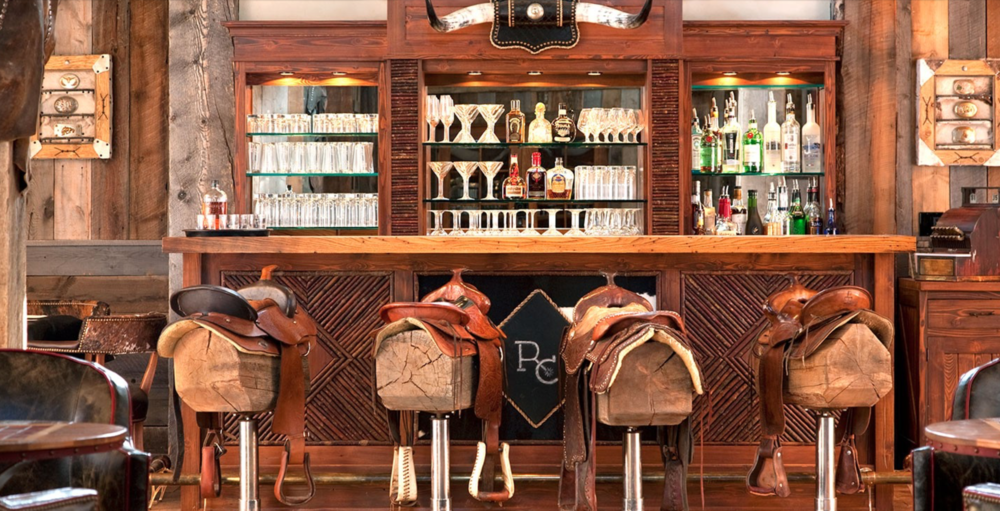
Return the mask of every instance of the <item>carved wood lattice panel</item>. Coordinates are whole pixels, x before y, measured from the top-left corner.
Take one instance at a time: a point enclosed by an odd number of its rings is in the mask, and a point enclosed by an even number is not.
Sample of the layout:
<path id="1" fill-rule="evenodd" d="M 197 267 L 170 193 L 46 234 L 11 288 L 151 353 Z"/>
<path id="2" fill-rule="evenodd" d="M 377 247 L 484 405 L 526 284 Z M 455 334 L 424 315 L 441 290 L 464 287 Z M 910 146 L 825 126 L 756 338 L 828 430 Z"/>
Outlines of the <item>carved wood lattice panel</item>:
<path id="1" fill-rule="evenodd" d="M 768 273 L 733 274 L 729 273 L 684 273 L 682 281 L 682 311 L 686 327 L 697 351 L 706 393 L 694 401 L 693 425 L 695 438 L 700 439 L 701 428 L 705 427 L 705 443 L 754 444 L 759 443 L 759 397 L 756 390 L 751 349 L 767 323 L 760 309 L 769 294 L 788 285 L 784 274 Z M 815 436 L 815 420 L 809 411 L 795 406 L 785 406 L 786 427 L 783 441 L 813 443 Z M 852 275 L 848 273 L 831 274 L 802 274 L 798 276 L 803 284 L 818 290 L 852 283 Z"/>
<path id="2" fill-rule="evenodd" d="M 318 341 L 310 354 L 310 375 L 311 385 L 306 402 L 306 419 L 307 441 L 309 445 L 389 443 L 382 405 L 372 406 L 372 332 L 383 325 L 377 311 L 392 300 L 392 273 L 318 272 L 275 272 L 273 279 L 293 290 L 300 305 L 312 316 L 319 328 Z M 260 272 L 222 272 L 222 286 L 235 289 L 250 285 L 258 280 Z M 261 445 L 280 445 L 284 438 L 271 432 L 271 412 L 258 415 Z M 229 439 L 238 438 L 238 416 L 226 415 L 225 430 Z"/>

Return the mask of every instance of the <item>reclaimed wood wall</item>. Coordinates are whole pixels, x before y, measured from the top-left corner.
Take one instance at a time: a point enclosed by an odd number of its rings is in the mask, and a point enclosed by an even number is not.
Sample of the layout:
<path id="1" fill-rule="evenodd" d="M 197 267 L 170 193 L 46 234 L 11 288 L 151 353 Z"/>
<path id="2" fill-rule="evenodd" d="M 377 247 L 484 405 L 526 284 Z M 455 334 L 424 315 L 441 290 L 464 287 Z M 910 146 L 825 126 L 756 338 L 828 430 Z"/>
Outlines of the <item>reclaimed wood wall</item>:
<path id="1" fill-rule="evenodd" d="M 20 172 L 15 170 L 12 163 L 12 143 L 8 141 L 0 141 L 0 232 L 4 232 L 4 242 L 0 243 L 0 348 L 24 348 L 25 278 L 25 233 L 24 222 L 25 200 L 20 188 Z"/>

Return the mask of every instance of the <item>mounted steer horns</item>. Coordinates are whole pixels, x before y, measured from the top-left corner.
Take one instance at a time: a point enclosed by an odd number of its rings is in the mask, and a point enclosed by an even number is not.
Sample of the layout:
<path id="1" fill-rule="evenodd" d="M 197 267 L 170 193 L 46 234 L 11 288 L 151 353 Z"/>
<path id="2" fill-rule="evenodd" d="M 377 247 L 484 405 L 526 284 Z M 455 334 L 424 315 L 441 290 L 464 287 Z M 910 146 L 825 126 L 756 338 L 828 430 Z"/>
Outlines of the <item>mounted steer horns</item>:
<path id="1" fill-rule="evenodd" d="M 442 17 L 437 17 L 431 0 L 426 0 L 427 11 L 431 26 L 438 32 L 450 32 L 490 21 L 498 22 L 503 12 L 513 19 L 516 9 L 513 5 L 513 0 L 499 0 L 479 4 L 464 8 Z M 566 2 L 572 4 L 575 13 L 569 13 L 577 22 L 593 23 L 620 29 L 635 29 L 645 23 L 651 11 L 652 0 L 646 0 L 641 12 L 634 15 L 606 6 L 590 3 Z M 546 17 L 546 6 L 553 10 L 558 9 L 560 19 L 564 16 L 560 5 L 564 0 L 540 0 L 529 5 L 524 14 L 529 20 L 538 21 Z M 495 4 L 508 4 L 507 10 Z"/>

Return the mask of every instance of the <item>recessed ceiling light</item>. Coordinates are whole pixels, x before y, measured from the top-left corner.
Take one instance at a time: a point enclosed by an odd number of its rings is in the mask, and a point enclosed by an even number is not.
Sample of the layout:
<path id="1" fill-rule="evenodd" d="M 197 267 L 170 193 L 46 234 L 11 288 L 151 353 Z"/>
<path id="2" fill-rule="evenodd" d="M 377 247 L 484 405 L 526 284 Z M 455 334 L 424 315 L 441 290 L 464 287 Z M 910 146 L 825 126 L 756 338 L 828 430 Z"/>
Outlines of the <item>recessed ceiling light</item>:
<path id="1" fill-rule="evenodd" d="M 347 73 L 342 71 L 335 71 L 330 73 L 332 74 L 330 75 L 337 76 L 343 76 L 347 75 Z"/>
<path id="2" fill-rule="evenodd" d="M 590 76 L 600 76 L 603 74 L 599 71 L 591 71 L 587 73 Z"/>
<path id="3" fill-rule="evenodd" d="M 296 73 L 289 71 L 284 71 L 279 73 L 282 76 L 292 76 Z"/>
<path id="4" fill-rule="evenodd" d="M 727 72 L 724 72 L 723 75 L 726 76 L 736 76 L 737 74 L 737 72 L 731 71 Z"/>
<path id="5" fill-rule="evenodd" d="M 790 72 L 786 71 L 779 71 L 781 72 L 776 72 L 776 75 L 781 76 L 789 76 L 790 74 Z"/>
<path id="6" fill-rule="evenodd" d="M 480 71 L 469 71 L 468 74 L 470 76 L 478 76 L 482 75 L 482 72 Z"/>
<path id="7" fill-rule="evenodd" d="M 542 75 L 542 72 L 540 71 L 530 71 L 526 73 L 531 76 L 537 76 Z"/>

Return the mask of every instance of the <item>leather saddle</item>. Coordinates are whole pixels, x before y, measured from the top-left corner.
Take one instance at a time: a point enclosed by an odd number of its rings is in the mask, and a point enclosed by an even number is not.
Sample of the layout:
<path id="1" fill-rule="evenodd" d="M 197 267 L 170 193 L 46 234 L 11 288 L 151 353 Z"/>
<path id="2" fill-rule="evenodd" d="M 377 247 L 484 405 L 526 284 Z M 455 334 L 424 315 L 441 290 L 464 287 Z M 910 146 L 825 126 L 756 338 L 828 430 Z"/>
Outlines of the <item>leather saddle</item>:
<path id="1" fill-rule="evenodd" d="M 668 345 L 683 362 L 691 377 L 691 387 L 698 394 L 702 393 L 701 378 L 694 354 L 688 345 L 683 320 L 674 312 L 654 310 L 646 299 L 615 284 L 610 276 L 608 285 L 596 289 L 579 300 L 574 309 L 573 323 L 564 334 L 560 349 L 564 400 L 564 456 L 560 478 L 559 509 L 567 511 L 597 511 L 595 471 L 596 428 L 599 412 L 599 396 L 607 395 L 617 379 L 622 377 L 623 363 L 628 354 L 647 342 L 658 341 Z M 687 510 L 686 475 L 692 452 L 692 441 L 686 411 L 679 421 L 670 421 L 670 425 L 658 426 L 657 435 L 665 470 L 665 483 L 662 510 Z"/>
<path id="2" fill-rule="evenodd" d="M 759 360 L 757 384 L 760 404 L 760 419 L 763 435 L 753 464 L 747 478 L 748 491 L 756 495 L 775 495 L 786 498 L 791 493 L 782 460 L 780 437 L 784 432 L 785 422 L 784 417 L 786 366 L 789 360 L 804 360 L 818 351 L 836 330 L 851 323 L 865 324 L 884 346 L 890 347 L 894 329 L 890 322 L 870 310 L 872 305 L 871 297 L 867 290 L 853 286 L 836 287 L 817 292 L 800 284 L 796 278 L 790 277 L 790 286 L 769 295 L 763 312 L 768 322 L 767 328 L 760 334 L 754 354 Z M 836 488 L 839 493 L 852 494 L 863 491 L 860 463 L 857 458 L 856 437 L 867 429 L 871 412 L 871 407 L 850 408 L 842 415 L 838 428 L 841 434 L 840 451 L 836 476 Z"/>
<path id="3" fill-rule="evenodd" d="M 200 328 L 208 330 L 231 343 L 239 352 L 281 358 L 278 397 L 273 411 L 272 432 L 286 436 L 279 472 L 274 491 L 276 499 L 287 505 L 301 505 L 311 500 L 315 493 L 308 455 L 305 451 L 304 423 L 306 390 L 305 360 L 317 335 L 317 326 L 307 312 L 297 306 L 294 292 L 271 279 L 275 266 L 264 267 L 257 283 L 236 291 L 217 286 L 205 285 L 181 289 L 170 298 L 172 311 L 185 318 L 165 328 L 158 345 L 161 356 L 171 357 L 178 343 L 187 333 Z M 219 459 L 226 449 L 222 446 L 221 421 L 218 413 L 199 413 L 198 423 L 209 430 L 202 452 L 202 495 L 221 494 L 221 474 Z M 286 493 L 286 477 L 290 465 L 302 465 L 307 483 L 306 495 L 292 496 Z"/>
<path id="4" fill-rule="evenodd" d="M 461 278 L 462 270 L 454 270 L 452 279 L 442 287 L 428 294 L 419 302 L 399 302 L 386 305 L 380 311 L 380 317 L 388 324 L 377 333 L 374 353 L 378 353 L 380 344 L 394 335 L 409 330 L 419 329 L 429 334 L 440 351 L 450 358 L 475 357 L 479 369 L 473 405 L 475 416 L 483 421 L 483 440 L 477 443 L 477 455 L 469 487 L 470 494 L 479 501 L 500 502 L 509 500 L 514 495 L 514 484 L 509 461 L 509 445 L 499 441 L 499 428 L 502 414 L 505 379 L 502 358 L 502 345 L 505 335 L 487 316 L 491 303 L 484 294 Z M 413 423 L 412 413 L 389 410 L 389 428 L 395 444 L 392 492 L 396 502 L 407 505 L 416 501 L 416 492 L 407 474 L 412 463 Z M 499 468 L 504 488 L 500 490 L 495 488 L 495 478 Z"/>
<path id="5" fill-rule="evenodd" d="M 495 16 L 491 36 L 492 44 L 500 48 L 521 48 L 535 54 L 550 48 L 573 48 L 579 40 L 579 31 L 576 19 L 576 5 L 579 0 L 492 0 Z"/>

